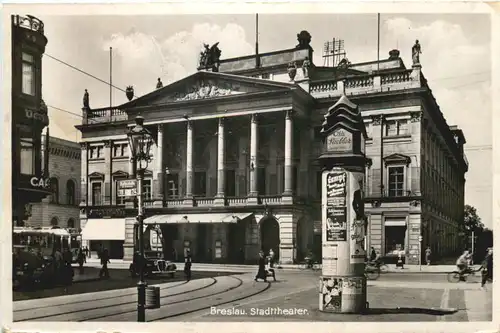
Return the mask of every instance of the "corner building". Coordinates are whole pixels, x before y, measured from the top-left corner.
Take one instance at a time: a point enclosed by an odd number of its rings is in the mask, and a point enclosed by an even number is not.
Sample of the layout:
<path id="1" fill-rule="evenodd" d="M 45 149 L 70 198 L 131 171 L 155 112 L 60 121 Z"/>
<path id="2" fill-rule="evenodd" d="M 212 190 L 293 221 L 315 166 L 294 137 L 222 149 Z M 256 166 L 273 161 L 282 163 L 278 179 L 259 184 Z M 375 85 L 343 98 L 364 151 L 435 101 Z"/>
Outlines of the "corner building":
<path id="1" fill-rule="evenodd" d="M 84 242 L 105 244 L 116 257 L 131 259 L 136 241 L 136 210 L 131 202 L 117 195 L 117 181 L 133 177 L 133 166 L 129 160 L 126 132 L 139 114 L 145 118 L 145 124 L 154 134 L 153 159 L 148 168 L 144 185 L 146 224 L 158 224 L 174 259 L 182 260 L 185 249 L 190 248 L 195 262 L 251 263 L 257 261 L 259 249 L 273 249 L 281 263 L 299 262 L 311 250 L 321 259 L 321 170 L 317 159 L 323 147 L 320 134 L 321 125 L 327 110 L 344 94 L 361 109 L 370 139 L 366 143 L 367 156 L 374 161 L 366 173 L 365 209 L 369 222 L 369 234 L 366 246 L 373 246 L 385 256 L 400 248 L 406 250 L 406 263 L 419 263 L 419 235 L 423 238 L 422 247 L 431 246 L 434 253 L 443 256 L 456 253 L 459 247 L 458 226 L 463 214 L 464 180 L 467 164 L 463 151 L 464 138 L 460 129 L 448 126 L 418 64 L 407 70 L 397 50 L 392 50 L 389 59 L 340 67 L 320 67 L 311 63 L 313 51 L 302 32 L 295 48 L 268 53 L 221 60 L 216 71 L 204 70 L 117 107 L 96 109 L 83 108 L 83 124 L 76 127 L 82 132 L 82 188 L 80 216 Z M 157 245 L 152 236 L 150 246 Z"/>

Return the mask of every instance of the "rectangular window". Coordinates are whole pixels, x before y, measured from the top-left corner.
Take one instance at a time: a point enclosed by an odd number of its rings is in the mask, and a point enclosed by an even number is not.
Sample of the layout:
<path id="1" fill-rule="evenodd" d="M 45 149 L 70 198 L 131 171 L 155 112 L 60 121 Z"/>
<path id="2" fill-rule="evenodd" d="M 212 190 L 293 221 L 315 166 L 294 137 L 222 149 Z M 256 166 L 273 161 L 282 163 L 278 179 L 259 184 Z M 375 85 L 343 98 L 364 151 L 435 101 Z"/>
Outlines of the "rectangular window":
<path id="1" fill-rule="evenodd" d="M 386 126 L 385 131 L 385 135 L 388 136 L 394 136 L 407 135 L 408 133 L 408 121 L 406 120 L 387 120 L 385 124 Z"/>
<path id="2" fill-rule="evenodd" d="M 266 195 L 266 169 L 264 168 L 258 168 L 257 171 L 257 178 L 258 176 L 257 182 L 258 180 L 257 186 L 257 190 L 260 195 Z"/>
<path id="3" fill-rule="evenodd" d="M 31 175 L 35 174 L 35 163 L 36 163 L 34 142 L 32 138 L 22 138 L 20 144 L 21 142 L 20 161 L 20 170 L 21 174 Z"/>
<path id="4" fill-rule="evenodd" d="M 167 181 L 168 197 L 171 198 L 178 198 L 179 196 L 179 175 L 177 174 L 168 174 L 167 177 Z"/>
<path id="5" fill-rule="evenodd" d="M 103 146 L 99 146 L 98 148 L 97 146 L 97 158 L 102 158 L 103 156 Z"/>
<path id="6" fill-rule="evenodd" d="M 229 197 L 233 197 L 236 196 L 236 177 L 235 170 L 225 170 L 225 195 Z"/>
<path id="7" fill-rule="evenodd" d="M 128 152 L 127 153 L 128 144 L 115 144 L 113 147 L 113 157 L 123 157 L 127 156 Z"/>
<path id="8" fill-rule="evenodd" d="M 22 92 L 25 94 L 35 96 L 35 70 L 34 57 L 31 55 L 26 53 L 22 53 Z"/>
<path id="9" fill-rule="evenodd" d="M 92 190 L 92 205 L 94 206 L 98 206 L 102 205 L 102 183 L 100 182 L 92 182 L 91 186 Z"/>
<path id="10" fill-rule="evenodd" d="M 403 196 L 404 192 L 404 167 L 389 167 L 388 170 L 389 195 L 391 197 L 396 197 Z"/>
<path id="11" fill-rule="evenodd" d="M 204 197 L 206 197 L 207 193 L 206 182 L 206 174 L 205 170 L 200 172 L 195 172 L 194 175 L 194 195 Z"/>
<path id="12" fill-rule="evenodd" d="M 143 182 L 143 196 L 144 200 L 151 200 L 152 198 L 152 180 L 150 179 L 144 179 Z"/>

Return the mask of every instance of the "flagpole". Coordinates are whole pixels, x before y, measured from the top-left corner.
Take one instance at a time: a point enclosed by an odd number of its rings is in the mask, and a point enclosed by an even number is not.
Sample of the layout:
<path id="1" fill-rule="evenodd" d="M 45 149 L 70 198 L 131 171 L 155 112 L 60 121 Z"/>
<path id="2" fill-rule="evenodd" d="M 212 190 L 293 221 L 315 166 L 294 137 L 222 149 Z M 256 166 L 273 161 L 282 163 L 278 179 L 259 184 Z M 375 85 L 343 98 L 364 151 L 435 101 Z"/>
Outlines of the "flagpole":
<path id="1" fill-rule="evenodd" d="M 379 64 L 380 60 L 380 13 L 378 13 L 377 16 L 377 70 L 378 72 L 380 68 Z"/>
<path id="2" fill-rule="evenodd" d="M 255 44 L 256 62 L 256 68 L 260 67 L 260 62 L 258 46 L 258 13 L 256 13 L 256 33 L 255 40 L 256 40 Z"/>
<path id="3" fill-rule="evenodd" d="M 110 59 L 110 69 L 109 90 L 110 88 L 109 94 L 110 94 L 109 98 L 110 104 L 110 109 L 112 106 L 112 47 L 109 48 L 110 55 L 109 53 Z"/>

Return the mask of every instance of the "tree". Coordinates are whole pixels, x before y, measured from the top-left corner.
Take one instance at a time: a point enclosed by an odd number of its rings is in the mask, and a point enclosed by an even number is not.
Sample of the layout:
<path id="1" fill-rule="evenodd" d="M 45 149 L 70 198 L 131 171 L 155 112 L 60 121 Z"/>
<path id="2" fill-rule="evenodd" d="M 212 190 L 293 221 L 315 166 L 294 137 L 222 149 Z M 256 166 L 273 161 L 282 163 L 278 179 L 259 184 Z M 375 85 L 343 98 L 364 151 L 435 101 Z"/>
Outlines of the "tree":
<path id="1" fill-rule="evenodd" d="M 484 225 L 481 221 L 481 218 L 478 216 L 476 208 L 470 205 L 465 205 L 464 210 L 464 222 L 463 226 L 465 230 L 465 231 L 470 232 L 474 231 L 476 232 L 484 229 Z"/>

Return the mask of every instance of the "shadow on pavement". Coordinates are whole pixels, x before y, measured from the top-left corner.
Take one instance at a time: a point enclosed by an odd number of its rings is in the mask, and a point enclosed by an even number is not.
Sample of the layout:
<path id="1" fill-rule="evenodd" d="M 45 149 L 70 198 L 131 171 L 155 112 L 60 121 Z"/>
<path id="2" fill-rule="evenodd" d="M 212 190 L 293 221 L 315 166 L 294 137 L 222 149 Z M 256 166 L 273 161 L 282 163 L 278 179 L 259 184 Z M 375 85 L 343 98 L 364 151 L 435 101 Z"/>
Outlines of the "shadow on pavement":
<path id="1" fill-rule="evenodd" d="M 42 289 L 26 290 L 13 290 L 13 301 L 43 298 L 86 293 L 129 288 L 137 286 L 139 278 L 132 278 L 128 270 L 110 269 L 110 279 L 87 280 L 78 282 L 68 286 L 47 286 Z M 191 280 L 214 277 L 232 275 L 239 275 L 244 273 L 238 272 L 221 272 L 193 271 Z M 181 281 L 185 281 L 184 273 L 178 272 L 173 279 L 165 276 L 156 276 L 147 278 L 146 281 L 152 284 L 156 284 Z M 98 269 L 94 272 L 98 276 Z"/>
<path id="2" fill-rule="evenodd" d="M 365 314 L 372 315 L 398 314 L 423 314 L 439 316 L 440 315 L 447 315 L 456 313 L 459 310 L 450 308 L 449 309 L 433 308 L 426 308 L 404 307 L 398 308 L 369 308 Z"/>

